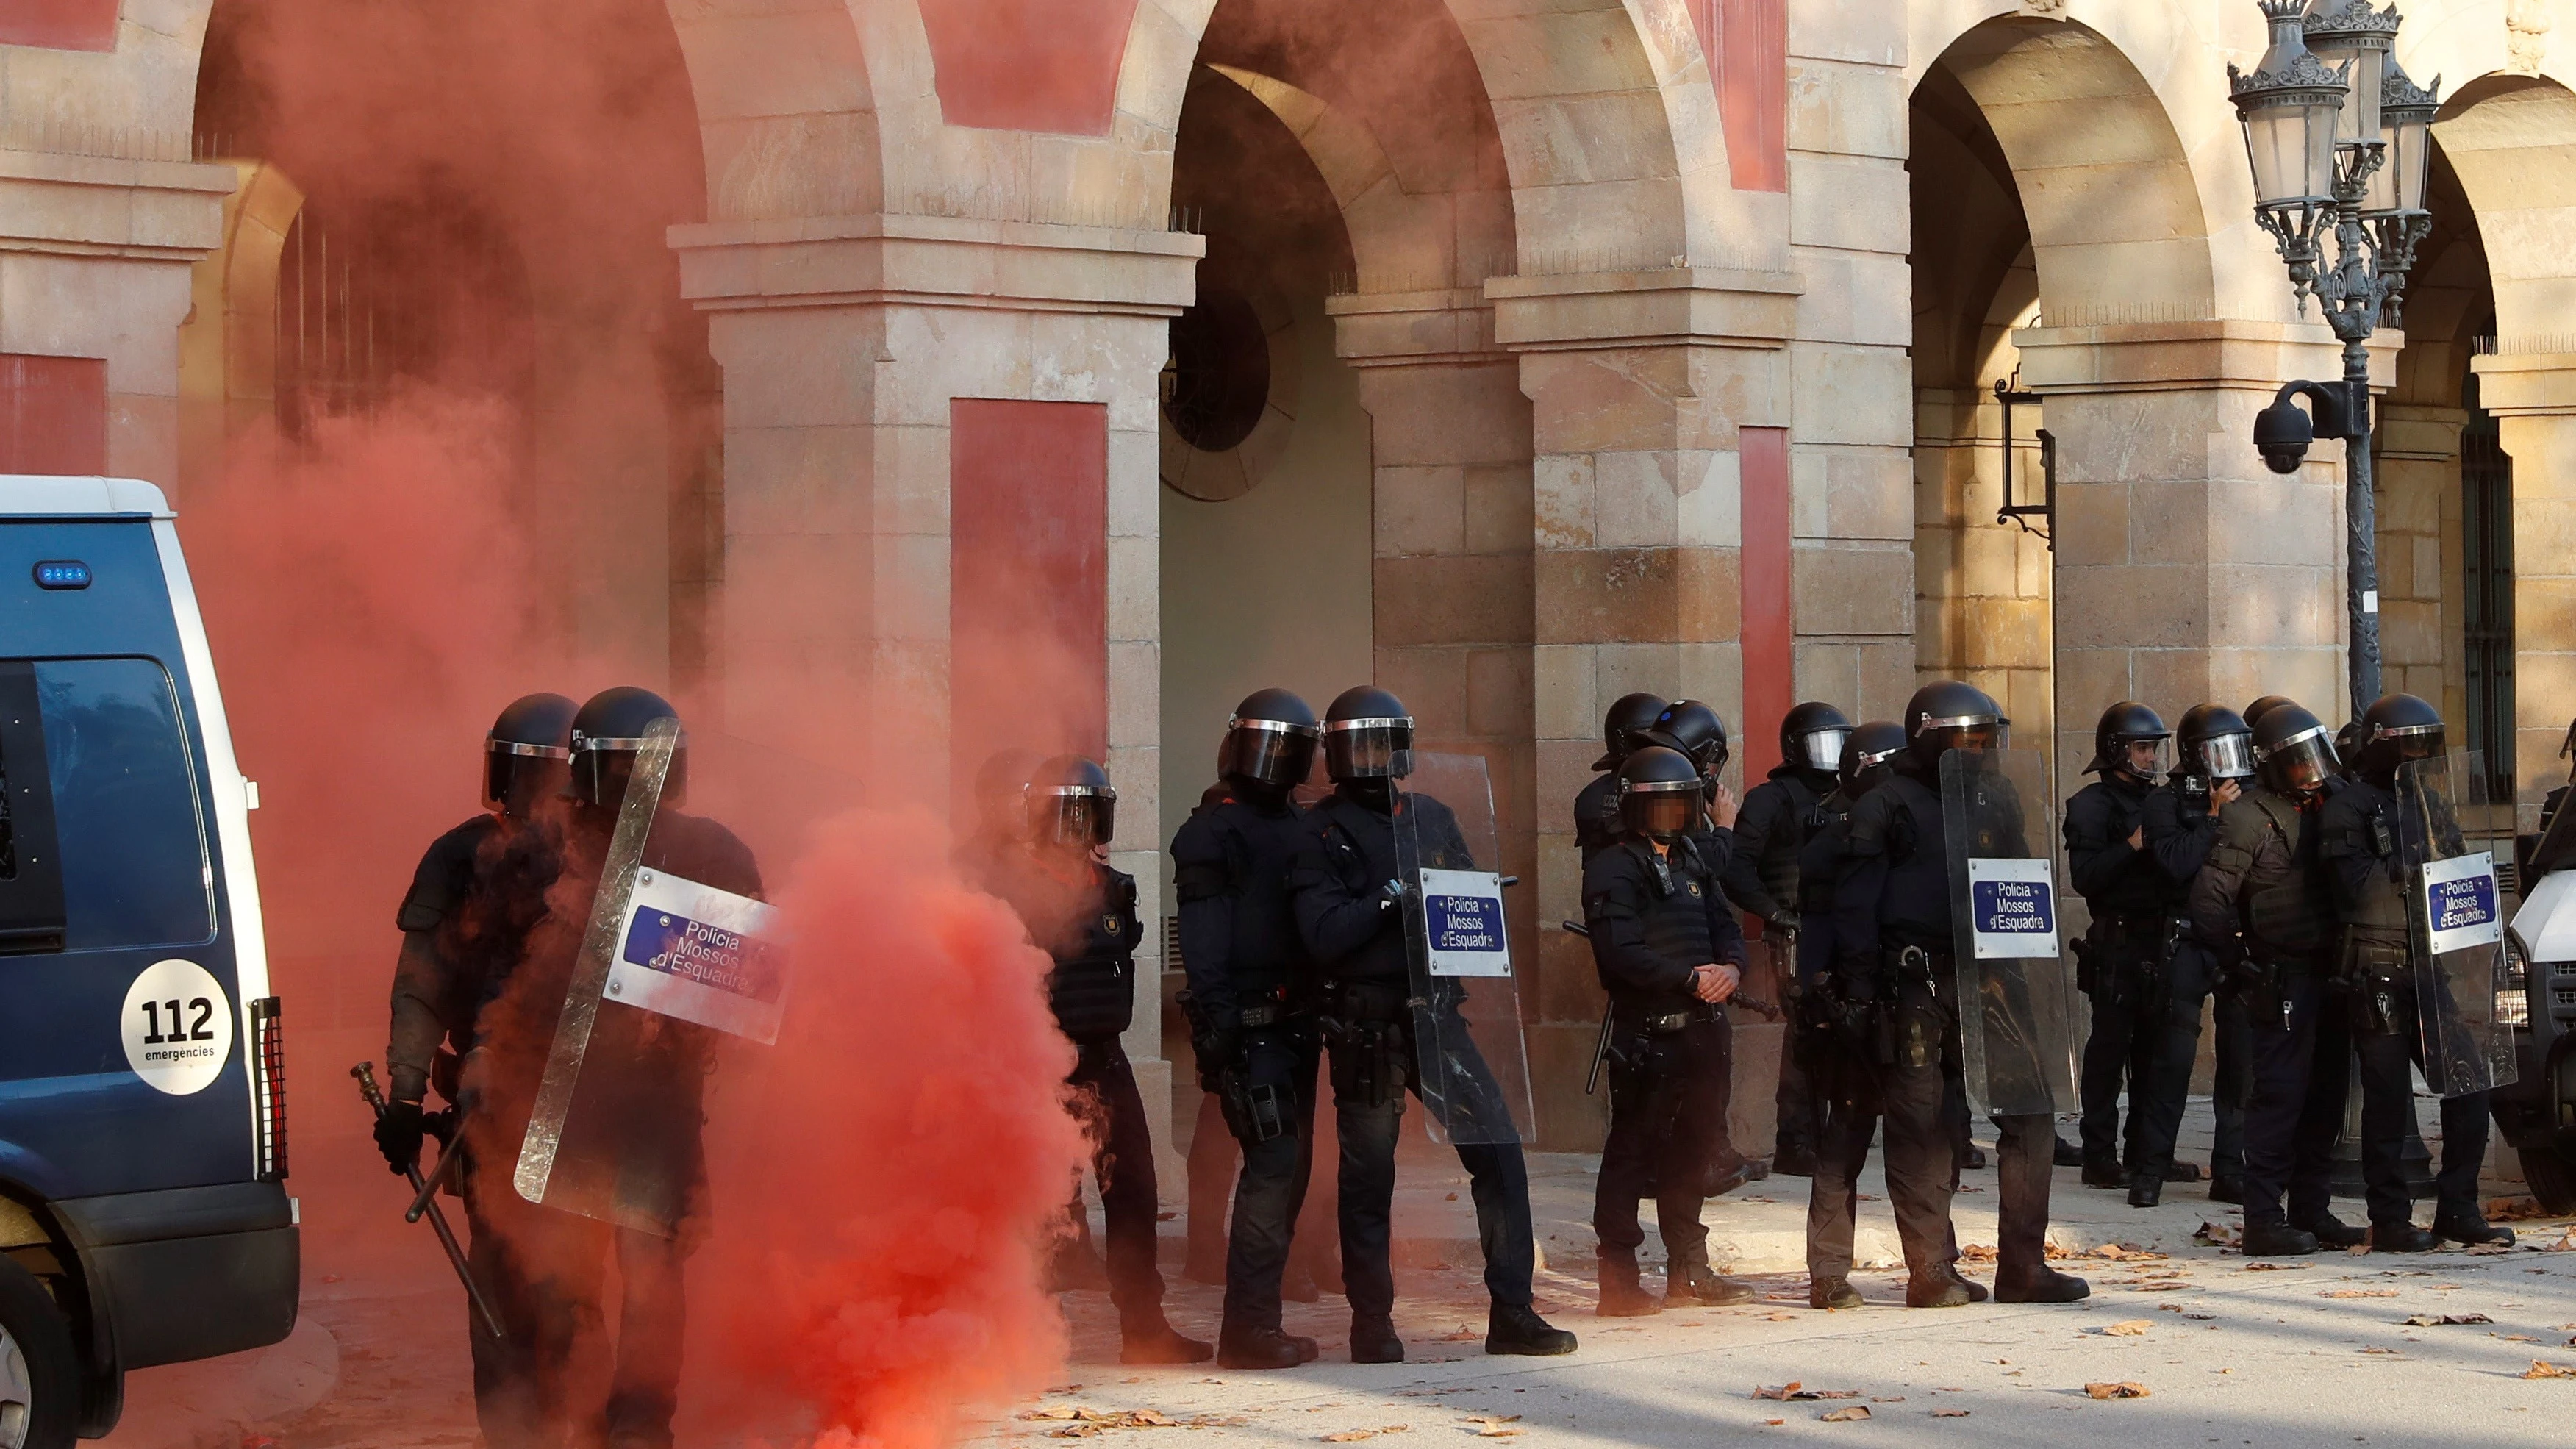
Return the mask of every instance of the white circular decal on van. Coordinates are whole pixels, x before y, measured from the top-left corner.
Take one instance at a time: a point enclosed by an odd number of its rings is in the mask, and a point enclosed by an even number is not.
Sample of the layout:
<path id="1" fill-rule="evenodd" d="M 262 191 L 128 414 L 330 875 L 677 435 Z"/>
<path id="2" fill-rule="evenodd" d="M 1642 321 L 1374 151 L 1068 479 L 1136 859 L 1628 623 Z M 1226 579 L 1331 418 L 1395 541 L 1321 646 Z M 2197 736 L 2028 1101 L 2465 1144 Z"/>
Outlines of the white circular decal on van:
<path id="1" fill-rule="evenodd" d="M 130 1068 L 151 1087 L 170 1095 L 189 1095 L 203 1090 L 215 1080 L 228 1058 L 234 1034 L 234 1015 L 227 994 L 215 977 L 195 962 L 171 958 L 151 965 L 136 978 L 125 997 L 121 1035 Z"/>

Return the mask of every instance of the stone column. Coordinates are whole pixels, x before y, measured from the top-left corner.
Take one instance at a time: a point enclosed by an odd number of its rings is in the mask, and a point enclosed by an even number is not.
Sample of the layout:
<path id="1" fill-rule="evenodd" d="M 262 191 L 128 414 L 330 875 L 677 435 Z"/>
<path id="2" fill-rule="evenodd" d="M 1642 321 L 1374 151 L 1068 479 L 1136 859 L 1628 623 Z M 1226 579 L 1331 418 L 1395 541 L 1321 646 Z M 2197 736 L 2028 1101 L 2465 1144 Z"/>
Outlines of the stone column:
<path id="1" fill-rule="evenodd" d="M 956 398 L 1105 404 L 1107 411 L 1107 763 L 1122 795 L 1111 861 L 1138 879 L 1143 920 L 1164 915 L 1159 829 L 1159 681 L 1157 377 L 1168 353 L 1168 323 L 1192 298 L 1200 237 L 1157 232 L 885 214 L 674 227 L 685 295 L 711 315 L 711 347 L 724 372 L 723 578 L 709 606 L 722 653 L 713 670 L 735 768 L 755 795 L 787 817 L 862 794 L 870 804 L 948 806 L 950 416 Z M 1169 1121 L 1169 1066 L 1161 1060 L 1160 939 L 1155 931 L 1139 955 L 1137 1015 L 1126 1043 L 1155 1122 Z"/>
<path id="2" fill-rule="evenodd" d="M 1519 385 L 1532 404 L 1534 451 L 1534 611 L 1540 952 L 1530 1044 L 1542 1132 L 1552 1145 L 1597 1144 L 1604 1103 L 1581 1092 L 1602 1003 L 1587 947 L 1552 924 L 1580 914 L 1580 868 L 1567 805 L 1588 778 L 1604 706 L 1630 690 L 1706 698 L 1732 721 L 1740 718 L 1738 428 L 1787 425 L 1790 382 L 1784 344 L 1794 328 L 1795 279 L 1783 273 L 1680 268 L 1639 272 L 1490 279 L 1497 342 L 1520 354 Z"/>
<path id="3" fill-rule="evenodd" d="M 2576 710 L 2576 353 L 2527 353 L 2474 358 L 2481 406 L 2499 418 L 2502 448 L 2513 460 L 2516 781 L 2528 829 L 2537 818 L 2529 813 L 2549 788 L 2566 776 L 2558 752 Z"/>
<path id="4" fill-rule="evenodd" d="M 2383 402 L 2376 421 L 2376 510 L 2384 689 L 2413 693 L 2435 703 L 2449 721 L 2465 721 L 2467 709 L 2461 583 L 2461 438 L 2469 413 L 2459 407 Z M 2455 724 L 2455 741 L 2465 737 Z"/>
<path id="5" fill-rule="evenodd" d="M 2286 378 L 2340 376 L 2339 352 L 2322 326 L 2209 321 L 2027 329 L 2015 333 L 2024 385 L 2043 394 L 2058 461 L 2055 564 L 2058 796 L 2071 794 L 2091 753 L 2091 726 L 2103 707 L 2124 697 L 2142 700 L 2170 719 L 2208 698 L 2237 706 L 2264 693 L 2287 693 L 2331 724 L 2345 716 L 2342 577 L 2343 535 L 2339 444 L 2321 444 L 2293 476 L 2271 474 L 2251 444 L 2252 420 Z"/>

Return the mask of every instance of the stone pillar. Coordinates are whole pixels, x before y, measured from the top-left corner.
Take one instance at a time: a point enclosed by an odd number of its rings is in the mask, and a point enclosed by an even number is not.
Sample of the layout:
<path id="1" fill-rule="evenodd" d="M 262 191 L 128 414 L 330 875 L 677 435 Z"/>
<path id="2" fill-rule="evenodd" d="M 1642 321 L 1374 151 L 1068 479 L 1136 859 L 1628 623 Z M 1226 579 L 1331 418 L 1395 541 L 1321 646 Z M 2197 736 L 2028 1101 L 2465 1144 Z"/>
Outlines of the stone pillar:
<path id="1" fill-rule="evenodd" d="M 1560 1146 L 1597 1144 L 1604 1103 L 1581 1092 L 1602 1002 L 1587 948 L 1553 923 L 1580 915 L 1580 869 L 1567 805 L 1588 778 L 1604 706 L 1633 689 L 1707 699 L 1733 722 L 1740 713 L 1738 428 L 1788 425 L 1789 370 L 1783 348 L 1794 326 L 1795 280 L 1784 273 L 1681 268 L 1640 272 L 1490 279 L 1497 342 L 1520 354 L 1519 387 L 1532 403 L 1534 450 L 1534 636 L 1540 949 L 1530 1046 L 1544 1140 Z"/>
<path id="2" fill-rule="evenodd" d="M 2557 754 L 2576 709 L 2576 352 L 2476 357 L 2480 406 L 2498 417 L 2503 449 L 2513 460 L 2516 781 L 2520 803 L 2535 808 L 2545 791 L 2566 776 Z"/>
<path id="3" fill-rule="evenodd" d="M 154 481 L 178 502 L 181 427 L 179 331 L 192 302 L 192 264 L 222 243 L 223 204 L 237 182 L 232 167 L 189 163 L 185 136 L 98 134 L 101 142 L 135 142 L 145 155 L 70 154 L 0 149 L 0 347 L 1 353 L 104 361 L 104 467 L 109 474 Z"/>
<path id="4" fill-rule="evenodd" d="M 2469 414 L 2459 407 L 2383 402 L 2376 421 L 2376 510 L 2384 689 L 2413 693 L 2437 704 L 2447 721 L 2464 721 L 2467 714 L 2462 602 L 2461 436 Z M 2454 726 L 2455 747 L 2466 737 Z"/>
<path id="5" fill-rule="evenodd" d="M 724 372 L 723 566 L 709 606 L 721 652 L 713 670 L 736 774 L 782 819 L 864 796 L 870 804 L 948 806 L 950 416 L 958 398 L 1105 404 L 1107 411 L 1107 765 L 1122 796 L 1112 862 L 1138 879 L 1143 920 L 1164 915 L 1159 829 L 1159 681 L 1157 377 L 1168 353 L 1168 323 L 1192 298 L 1200 237 L 1160 232 L 886 214 L 674 227 L 685 295 L 711 315 L 711 347 Z M 1161 1060 L 1160 933 L 1139 957 L 1137 1021 L 1126 1042 L 1155 1121 L 1169 1121 L 1169 1067 Z"/>
<path id="6" fill-rule="evenodd" d="M 2057 795 L 2071 794 L 2091 753 L 2091 725 L 2103 707 L 2124 697 L 2142 700 L 2170 719 L 2208 698 L 2236 706 L 2265 693 L 2287 693 L 2331 724 L 2344 718 L 2342 461 L 2336 443 L 2320 445 L 2297 474 L 2271 474 L 2251 444 L 2252 420 L 2286 378 L 2340 376 L 2339 353 L 2322 326 L 2208 321 L 2026 329 L 2015 333 L 2024 385 L 2045 395 L 2048 424 L 2057 441 L 2056 573 Z"/>
<path id="7" fill-rule="evenodd" d="M 2038 749 L 2054 733 L 2051 604 L 2053 554 L 2048 540 L 1998 515 L 2003 505 L 2003 408 L 1992 393 L 1970 389 L 1921 389 L 1916 396 L 1914 591 L 1918 602 L 1916 675 L 1919 679 L 1954 678 L 1976 685 L 2001 701 L 2026 745 Z M 2031 440 L 2039 425 L 2037 406 L 2015 411 L 2014 499 L 2035 504 L 2045 496 L 2042 452 Z"/>

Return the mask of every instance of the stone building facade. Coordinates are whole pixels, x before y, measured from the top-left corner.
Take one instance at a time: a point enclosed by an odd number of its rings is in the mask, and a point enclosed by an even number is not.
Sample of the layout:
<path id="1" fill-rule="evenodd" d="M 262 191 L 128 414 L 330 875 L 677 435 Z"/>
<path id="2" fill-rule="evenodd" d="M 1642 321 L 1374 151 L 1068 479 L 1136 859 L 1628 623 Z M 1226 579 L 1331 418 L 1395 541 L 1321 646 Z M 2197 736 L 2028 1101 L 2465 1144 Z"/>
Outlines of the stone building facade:
<path id="1" fill-rule="evenodd" d="M 1073 741 L 1103 750 L 1124 796 L 1117 858 L 1163 897 L 1158 848 L 1197 796 L 1230 701 L 1274 681 L 1321 700 L 1370 675 L 1417 711 L 1426 746 L 1486 755 L 1504 829 L 1544 1137 L 1583 1144 L 1598 1120 L 1579 1088 L 1599 1000 L 1584 947 L 1554 924 L 1580 912 L 1567 801 L 1585 778 L 1603 705 L 1633 688 L 1713 700 L 1757 773 L 1781 711 L 1808 696 L 1890 718 L 1920 678 L 1952 673 L 1988 686 L 2070 780 L 2100 705 L 2133 696 L 2166 712 L 2277 691 L 2341 712 L 2340 450 L 2276 478 L 2249 447 L 2251 419 L 2283 379 L 2335 375 L 2331 335 L 2295 308 L 2253 202 L 2225 74 L 2265 46 L 2249 0 L 641 0 L 633 24 L 668 28 L 670 104 L 694 131 L 688 205 L 653 237 L 677 261 L 657 308 L 695 355 L 617 373 L 649 425 L 566 504 L 622 526 L 658 566 L 616 613 L 654 619 L 675 687 L 751 757 L 794 753 L 804 702 L 827 696 L 907 739 L 982 717 L 961 701 L 1015 646 L 981 601 L 1016 587 L 1075 661 Z M 2430 696 L 2537 801 L 2576 699 L 2576 246 L 2576 58 L 2567 0 L 2412 0 L 2398 54 L 2412 75 L 2445 79 L 2430 238 L 2400 332 L 2382 333 L 2381 588 L 2390 684 Z M 9 0 L 0 11 L 0 336 L 11 470 L 102 470 L 160 480 L 187 509 L 194 458 L 281 403 L 278 315 L 304 184 L 221 119 L 227 0 Z M 541 349 L 562 276 L 508 220 Z M 1149 1011 L 1135 1054 L 1162 1055 Z"/>

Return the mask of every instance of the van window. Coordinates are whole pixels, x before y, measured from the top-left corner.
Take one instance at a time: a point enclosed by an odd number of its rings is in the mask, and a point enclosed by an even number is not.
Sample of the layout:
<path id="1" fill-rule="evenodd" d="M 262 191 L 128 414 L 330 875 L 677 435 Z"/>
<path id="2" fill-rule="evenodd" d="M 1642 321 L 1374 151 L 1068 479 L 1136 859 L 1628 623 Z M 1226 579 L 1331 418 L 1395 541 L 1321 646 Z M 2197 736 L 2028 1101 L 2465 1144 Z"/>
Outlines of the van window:
<path id="1" fill-rule="evenodd" d="M 37 661 L 34 668 L 61 867 L 67 950 L 195 944 L 213 936 L 210 869 L 194 775 L 171 679 L 159 662 L 138 658 Z"/>

